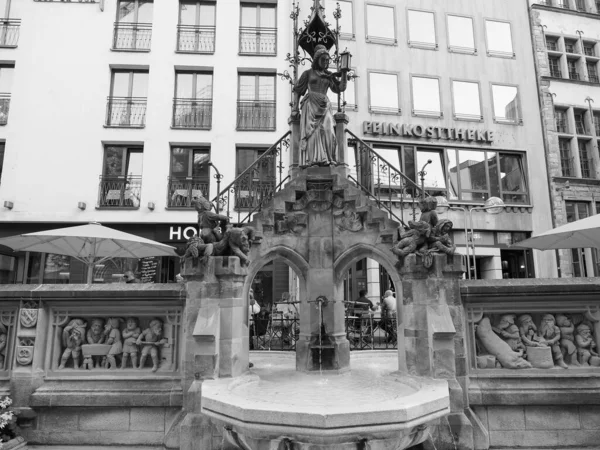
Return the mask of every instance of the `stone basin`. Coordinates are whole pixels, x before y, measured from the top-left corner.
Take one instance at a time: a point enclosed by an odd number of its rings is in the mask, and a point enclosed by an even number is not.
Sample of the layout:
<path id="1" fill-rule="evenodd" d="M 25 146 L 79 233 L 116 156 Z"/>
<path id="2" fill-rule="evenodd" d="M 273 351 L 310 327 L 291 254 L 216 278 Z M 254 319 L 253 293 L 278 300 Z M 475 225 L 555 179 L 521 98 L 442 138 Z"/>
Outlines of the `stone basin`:
<path id="1" fill-rule="evenodd" d="M 255 367 L 246 374 L 235 378 L 204 381 L 202 385 L 202 412 L 217 422 L 232 429 L 237 439 L 253 450 L 271 449 L 286 438 L 294 443 L 293 449 L 357 449 L 357 443 L 366 439 L 371 449 L 401 449 L 420 443 L 428 437 L 427 427 L 449 413 L 449 397 L 447 381 L 412 377 L 397 372 L 397 352 L 371 351 L 351 353 L 351 371 L 343 374 L 315 373 L 302 373 L 295 370 L 295 354 L 288 352 L 254 352 L 250 358 Z"/>

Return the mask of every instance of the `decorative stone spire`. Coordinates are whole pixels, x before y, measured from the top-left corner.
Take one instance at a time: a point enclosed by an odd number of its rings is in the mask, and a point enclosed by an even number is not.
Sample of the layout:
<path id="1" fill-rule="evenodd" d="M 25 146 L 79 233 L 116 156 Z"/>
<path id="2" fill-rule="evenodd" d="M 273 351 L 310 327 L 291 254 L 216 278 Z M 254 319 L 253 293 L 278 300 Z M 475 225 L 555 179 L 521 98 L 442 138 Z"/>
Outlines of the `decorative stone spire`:
<path id="1" fill-rule="evenodd" d="M 298 44 L 302 49 L 312 57 L 314 53 L 314 50 L 317 45 L 323 45 L 328 51 L 336 44 L 336 39 L 334 31 L 330 29 L 328 24 L 323 15 L 324 9 L 321 5 L 319 0 L 314 0 L 311 9 L 311 15 L 309 19 L 305 24 L 305 27 L 300 34 Z"/>

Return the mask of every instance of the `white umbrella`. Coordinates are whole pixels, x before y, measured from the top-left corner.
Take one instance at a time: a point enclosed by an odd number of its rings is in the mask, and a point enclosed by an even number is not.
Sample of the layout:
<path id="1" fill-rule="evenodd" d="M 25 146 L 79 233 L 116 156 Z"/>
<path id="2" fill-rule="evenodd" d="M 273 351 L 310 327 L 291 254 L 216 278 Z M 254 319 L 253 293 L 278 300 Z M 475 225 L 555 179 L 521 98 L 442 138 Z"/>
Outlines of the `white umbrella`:
<path id="1" fill-rule="evenodd" d="M 540 250 L 576 248 L 600 248 L 600 214 L 569 223 L 512 245 L 511 248 L 532 248 Z"/>
<path id="2" fill-rule="evenodd" d="M 131 234 L 105 227 L 95 221 L 85 225 L 24 234 L 0 239 L 0 244 L 11 248 L 15 251 L 27 251 L 49 253 L 70 256 L 87 265 L 88 269 L 88 283 L 92 282 L 93 266 L 113 258 L 140 258 L 154 256 L 178 256 L 173 247 Z"/>

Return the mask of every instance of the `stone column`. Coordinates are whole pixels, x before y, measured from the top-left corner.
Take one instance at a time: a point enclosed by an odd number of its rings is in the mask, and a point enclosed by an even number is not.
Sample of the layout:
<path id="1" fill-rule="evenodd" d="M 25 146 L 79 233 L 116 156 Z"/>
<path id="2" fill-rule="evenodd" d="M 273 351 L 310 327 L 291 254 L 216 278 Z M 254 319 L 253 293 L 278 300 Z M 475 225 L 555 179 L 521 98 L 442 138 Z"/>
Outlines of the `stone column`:
<path id="1" fill-rule="evenodd" d="M 201 414 L 201 386 L 204 379 L 239 376 L 248 369 L 248 328 L 245 318 L 246 301 L 242 297 L 243 284 L 247 273 L 246 268 L 242 268 L 238 257 L 210 257 L 205 264 L 200 263 L 193 265 L 191 259 L 186 260 L 186 264 L 181 274 L 188 280 L 186 285 L 187 295 L 185 313 L 182 386 L 185 393 L 183 410 L 186 415 L 181 424 L 180 431 L 181 450 L 195 450 L 199 448 L 212 448 L 212 426 L 210 420 Z"/>
<path id="2" fill-rule="evenodd" d="M 300 117 L 298 113 L 297 115 L 293 115 L 287 120 L 291 130 L 290 145 L 289 172 L 289 174 L 292 179 L 297 175 L 299 171 L 300 159 Z"/>
<path id="3" fill-rule="evenodd" d="M 468 386 L 466 341 L 465 334 L 466 329 L 459 284 L 465 269 L 461 254 L 450 257 L 444 254 L 434 255 L 434 265 L 428 270 L 423 266 L 421 258 L 415 255 L 407 256 L 400 270 L 402 279 L 403 305 L 399 305 L 404 311 L 406 359 L 409 374 L 447 380 L 449 385 L 451 414 L 440 424 L 436 439 L 438 448 L 451 448 L 455 443 L 457 450 L 473 449 L 473 425 L 467 416 L 468 404 L 467 390 Z"/>
<path id="4" fill-rule="evenodd" d="M 338 163 L 342 164 L 347 165 L 348 160 L 347 153 L 347 137 L 345 131 L 346 127 L 349 122 L 349 117 L 344 113 L 337 113 L 333 116 L 336 122 L 335 130 L 337 143 L 337 159 Z"/>

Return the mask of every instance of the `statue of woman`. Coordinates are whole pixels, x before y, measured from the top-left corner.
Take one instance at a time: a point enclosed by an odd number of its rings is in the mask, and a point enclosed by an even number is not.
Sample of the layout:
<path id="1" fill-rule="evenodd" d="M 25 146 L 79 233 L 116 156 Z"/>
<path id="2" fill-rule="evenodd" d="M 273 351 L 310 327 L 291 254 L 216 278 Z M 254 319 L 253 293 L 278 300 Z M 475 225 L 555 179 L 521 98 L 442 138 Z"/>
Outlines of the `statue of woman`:
<path id="1" fill-rule="evenodd" d="M 301 165 L 327 165 L 337 162 L 337 144 L 334 126 L 335 124 L 327 92 L 329 88 L 336 94 L 345 91 L 347 84 L 347 79 L 345 71 L 333 73 L 329 71 L 330 57 L 326 48 L 322 45 L 316 45 L 313 57 L 312 68 L 303 73 L 294 89 L 297 94 L 304 97 L 301 102 L 301 141 L 300 145 Z"/>

